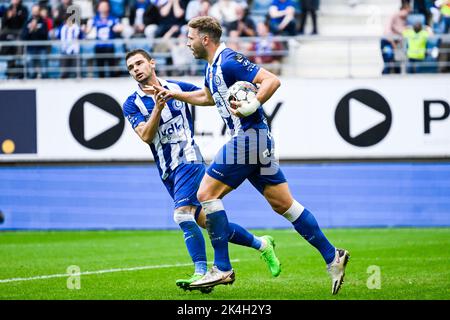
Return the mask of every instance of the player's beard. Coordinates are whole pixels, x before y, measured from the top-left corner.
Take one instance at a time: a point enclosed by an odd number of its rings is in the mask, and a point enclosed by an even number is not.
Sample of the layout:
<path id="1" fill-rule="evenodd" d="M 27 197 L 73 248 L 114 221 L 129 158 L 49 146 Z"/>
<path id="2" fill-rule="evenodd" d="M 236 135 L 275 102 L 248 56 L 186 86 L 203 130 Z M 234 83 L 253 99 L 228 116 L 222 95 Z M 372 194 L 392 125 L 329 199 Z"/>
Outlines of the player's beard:
<path id="1" fill-rule="evenodd" d="M 206 59 L 207 57 L 207 53 L 206 49 L 202 46 L 197 47 L 199 48 L 194 48 L 193 53 L 195 59 Z"/>

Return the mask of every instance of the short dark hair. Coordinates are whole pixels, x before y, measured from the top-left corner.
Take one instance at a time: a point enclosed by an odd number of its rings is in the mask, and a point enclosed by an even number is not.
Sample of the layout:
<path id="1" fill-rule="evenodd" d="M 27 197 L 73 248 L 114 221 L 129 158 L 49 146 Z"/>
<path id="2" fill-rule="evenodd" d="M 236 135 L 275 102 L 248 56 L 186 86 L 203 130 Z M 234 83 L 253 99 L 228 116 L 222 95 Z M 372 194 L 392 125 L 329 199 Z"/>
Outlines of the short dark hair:
<path id="1" fill-rule="evenodd" d="M 152 59 L 151 55 L 145 50 L 143 49 L 135 49 L 131 51 L 129 51 L 126 55 L 125 60 L 126 62 L 129 58 L 138 54 L 141 54 L 146 60 L 151 61 Z"/>
<path id="2" fill-rule="evenodd" d="M 199 33 L 203 33 L 208 35 L 214 42 L 219 43 L 222 33 L 222 29 L 220 24 L 218 20 L 212 17 L 208 16 L 201 16 L 199 17 L 193 18 L 188 24 L 188 26 L 194 29 L 198 29 Z"/>

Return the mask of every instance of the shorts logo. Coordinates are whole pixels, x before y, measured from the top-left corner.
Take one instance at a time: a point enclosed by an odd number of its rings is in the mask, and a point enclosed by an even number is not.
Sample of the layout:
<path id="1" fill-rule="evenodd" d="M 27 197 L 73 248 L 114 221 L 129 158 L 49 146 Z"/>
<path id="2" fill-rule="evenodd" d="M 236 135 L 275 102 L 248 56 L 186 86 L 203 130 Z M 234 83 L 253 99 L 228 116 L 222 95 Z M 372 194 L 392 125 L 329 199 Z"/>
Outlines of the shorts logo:
<path id="1" fill-rule="evenodd" d="M 176 202 L 176 203 L 180 203 L 186 201 L 190 200 L 189 199 L 188 197 L 181 199 L 177 201 Z"/>
<path id="2" fill-rule="evenodd" d="M 223 177 L 224 175 L 224 174 L 220 172 L 213 168 L 212 171 L 217 174 Z"/>

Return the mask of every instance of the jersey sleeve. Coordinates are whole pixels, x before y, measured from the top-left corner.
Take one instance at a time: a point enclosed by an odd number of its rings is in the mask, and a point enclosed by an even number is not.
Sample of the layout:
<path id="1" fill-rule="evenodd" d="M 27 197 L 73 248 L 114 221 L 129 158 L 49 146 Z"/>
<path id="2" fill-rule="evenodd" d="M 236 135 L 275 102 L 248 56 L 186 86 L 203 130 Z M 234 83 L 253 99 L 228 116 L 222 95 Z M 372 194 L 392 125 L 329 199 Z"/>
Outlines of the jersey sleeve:
<path id="1" fill-rule="evenodd" d="M 187 92 L 195 91 L 200 90 L 200 88 L 193 84 L 187 82 L 177 81 L 173 83 L 175 83 L 179 85 L 182 90 L 182 91 Z M 167 81 L 170 82 L 172 81 Z"/>
<path id="2" fill-rule="evenodd" d="M 125 102 L 123 105 L 123 112 L 124 116 L 130 123 L 133 129 L 135 129 L 139 123 L 144 122 L 146 121 L 144 116 L 140 111 L 133 101 L 132 97 L 129 97 Z"/>
<path id="3" fill-rule="evenodd" d="M 242 81 L 253 82 L 253 80 L 260 69 L 260 67 L 254 63 L 253 63 L 245 56 L 239 53 L 233 53 L 227 60 L 222 68 L 223 73 L 229 78 L 234 80 L 233 83 L 237 81 Z"/>

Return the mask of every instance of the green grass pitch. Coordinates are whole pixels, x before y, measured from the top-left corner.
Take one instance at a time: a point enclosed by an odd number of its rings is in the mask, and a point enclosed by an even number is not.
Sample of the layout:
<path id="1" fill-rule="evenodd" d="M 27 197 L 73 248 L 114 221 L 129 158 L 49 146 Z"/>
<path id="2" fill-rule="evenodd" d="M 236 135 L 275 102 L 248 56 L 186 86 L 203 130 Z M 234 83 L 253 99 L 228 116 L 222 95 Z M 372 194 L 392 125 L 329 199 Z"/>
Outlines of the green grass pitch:
<path id="1" fill-rule="evenodd" d="M 331 296 L 330 282 L 323 260 L 317 251 L 291 230 L 253 230 L 256 235 L 272 234 L 275 238 L 277 253 L 282 263 L 282 273 L 278 278 L 272 278 L 265 264 L 256 250 L 230 244 L 230 253 L 236 273 L 236 282 L 230 286 L 218 286 L 211 294 L 203 294 L 197 291 L 185 292 L 175 286 L 175 279 L 190 275 L 193 269 L 180 231 L 91 231 L 31 232 L 0 232 L 0 299 L 94 299 L 197 300 L 201 299 L 226 300 L 253 299 L 257 300 L 374 299 L 429 299 L 450 300 L 450 228 L 376 228 L 372 229 L 328 229 L 324 232 L 335 245 L 348 249 L 351 255 L 342 289 L 338 296 Z M 71 265 L 77 265 L 83 273 L 80 277 L 80 289 L 68 289 L 66 270 Z M 367 282 L 375 287 L 377 274 L 370 273 L 373 268 L 379 268 L 380 289 L 368 289 Z M 208 238 L 205 232 L 208 258 L 212 262 L 212 249 Z"/>

